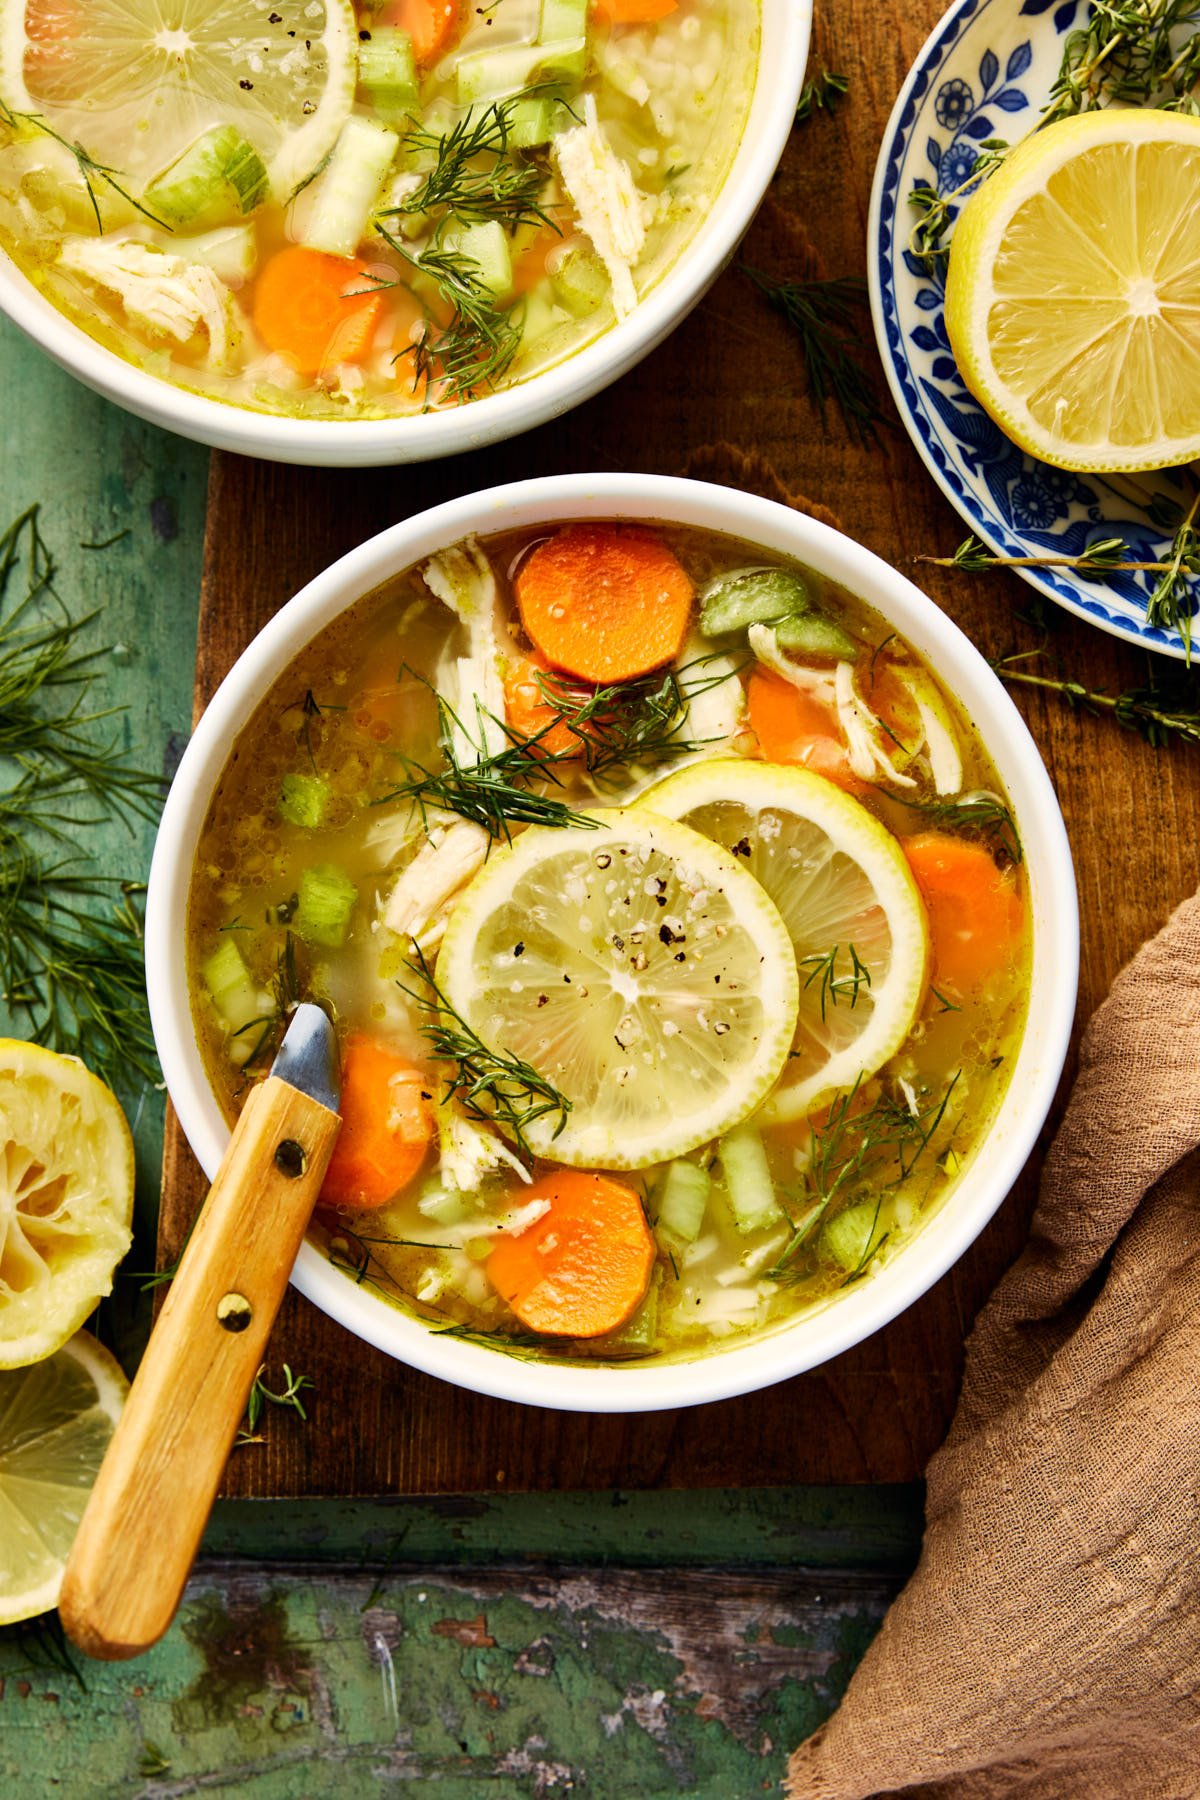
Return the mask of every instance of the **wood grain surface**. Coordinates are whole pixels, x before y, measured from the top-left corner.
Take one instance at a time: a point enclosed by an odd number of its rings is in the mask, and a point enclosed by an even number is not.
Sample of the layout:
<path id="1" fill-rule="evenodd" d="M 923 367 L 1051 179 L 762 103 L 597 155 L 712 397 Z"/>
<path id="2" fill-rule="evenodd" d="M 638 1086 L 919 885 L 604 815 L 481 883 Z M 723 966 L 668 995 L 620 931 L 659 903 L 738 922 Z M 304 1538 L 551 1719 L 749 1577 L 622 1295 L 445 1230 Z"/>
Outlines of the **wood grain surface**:
<path id="1" fill-rule="evenodd" d="M 984 1296 L 1023 1243 L 1037 1178 L 1032 1165 L 988 1229 L 948 1277 L 889 1328 L 830 1365 L 756 1396 L 667 1415 L 579 1418 L 478 1399 L 416 1374 L 356 1343 L 293 1294 L 284 1305 L 270 1353 L 316 1380 L 312 1427 L 234 1456 L 223 1491 L 233 1495 L 428 1493 L 513 1489 L 739 1485 L 906 1480 L 917 1476 L 944 1434 L 957 1392 L 964 1336 Z M 565 418 L 495 450 L 417 467 L 350 473 L 296 470 L 217 455 L 212 470 L 196 698 L 199 712 L 246 641 L 301 583 L 368 534 L 433 503 L 497 481 L 573 469 L 686 472 L 756 487 L 834 517 L 853 537 L 906 570 L 920 552 L 949 552 L 967 529 L 927 477 L 887 398 L 863 307 L 862 352 L 874 369 L 889 428 L 867 449 L 853 443 L 833 410 L 824 422 L 809 400 L 795 337 L 732 267 L 663 348 L 604 394 Z M 1069 711 L 1056 698 L 1017 694 L 1061 799 L 1077 862 L 1083 932 L 1080 1019 L 1089 1015 L 1119 967 L 1198 883 L 1200 806 L 1197 759 L 1189 749 L 1154 750 L 1107 719 Z M 819 115 L 794 133 L 776 181 L 742 249 L 748 263 L 795 276 L 863 274 L 868 194 L 883 127 L 908 67 L 942 9 L 937 1 L 831 0 L 819 11 L 812 62 L 848 73 L 851 93 L 835 116 Z M 981 578 L 911 570 L 989 657 L 1036 643 L 1036 633 L 1017 617 L 1031 591 L 1010 573 Z M 1146 658 L 1130 646 L 1068 619 L 1054 641 L 1071 676 L 1110 692 L 1145 680 Z M 172 1260 L 204 1185 L 172 1122 L 164 1163 L 161 1257 Z"/>

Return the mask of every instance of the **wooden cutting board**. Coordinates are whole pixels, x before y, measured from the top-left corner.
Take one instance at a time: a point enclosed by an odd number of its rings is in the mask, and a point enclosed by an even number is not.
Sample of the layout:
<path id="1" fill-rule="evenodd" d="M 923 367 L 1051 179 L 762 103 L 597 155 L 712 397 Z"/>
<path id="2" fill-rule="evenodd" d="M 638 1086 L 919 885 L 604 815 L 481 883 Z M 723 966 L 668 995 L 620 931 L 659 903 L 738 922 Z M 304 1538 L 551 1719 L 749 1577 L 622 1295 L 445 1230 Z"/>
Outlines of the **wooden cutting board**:
<path id="1" fill-rule="evenodd" d="M 1033 1165 L 987 1231 L 947 1278 L 889 1328 L 830 1365 L 757 1395 L 700 1409 L 637 1417 L 581 1417 L 479 1399 L 409 1370 L 357 1342 L 292 1293 L 272 1337 L 271 1370 L 285 1362 L 314 1381 L 309 1424 L 272 1412 L 265 1443 L 234 1454 L 223 1491 L 234 1496 L 428 1494 L 520 1489 L 723 1486 L 913 1480 L 944 1435 L 957 1393 L 964 1336 L 980 1303 L 1025 1239 L 1035 1188 Z M 433 503 L 500 481 L 573 469 L 684 472 L 742 484 L 820 511 L 901 568 L 920 552 L 947 553 L 966 534 L 897 424 L 866 448 L 853 443 L 834 409 L 824 423 L 809 401 L 796 338 L 733 267 L 663 348 L 604 394 L 563 419 L 499 448 L 433 464 L 349 473 L 289 469 L 218 454 L 213 458 L 197 663 L 197 717 L 242 647 L 303 582 L 366 536 Z M 1075 846 L 1083 921 L 1081 1018 L 1088 1016 L 1120 966 L 1200 876 L 1200 770 L 1190 749 L 1156 751 L 1109 720 L 1069 711 L 1056 698 L 1017 695 L 1047 761 Z M 742 250 L 746 262 L 796 278 L 862 274 L 869 188 L 883 127 L 908 66 L 941 10 L 937 0 L 890 8 L 880 0 L 839 0 L 818 18 L 812 65 L 848 73 L 851 92 L 835 116 L 820 115 L 795 132 L 774 187 Z M 916 575 L 990 657 L 1037 640 L 1016 615 L 1031 593 L 1010 573 L 975 580 L 928 569 Z M 1145 680 L 1146 659 L 1131 647 L 1070 620 L 1055 639 L 1071 676 L 1112 692 Z M 204 1182 L 172 1119 L 164 1157 L 160 1261 L 171 1264 L 203 1195 Z M 861 355 L 878 373 L 866 308 L 861 311 Z"/>

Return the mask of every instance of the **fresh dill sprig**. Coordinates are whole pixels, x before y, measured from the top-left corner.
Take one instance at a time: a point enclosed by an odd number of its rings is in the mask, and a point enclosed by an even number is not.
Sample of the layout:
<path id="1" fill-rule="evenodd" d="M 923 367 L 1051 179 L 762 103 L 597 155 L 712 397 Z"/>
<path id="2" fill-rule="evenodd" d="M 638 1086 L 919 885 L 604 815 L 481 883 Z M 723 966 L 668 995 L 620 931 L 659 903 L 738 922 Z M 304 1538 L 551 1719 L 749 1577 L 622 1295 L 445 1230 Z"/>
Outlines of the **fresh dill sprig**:
<path id="1" fill-rule="evenodd" d="M 498 384 L 510 367 L 521 346 L 522 333 L 516 308 L 500 306 L 492 289 L 484 281 L 478 264 L 460 251 L 443 246 L 436 235 L 419 254 L 411 250 L 377 220 L 375 229 L 393 252 L 430 281 L 449 314 L 448 322 L 435 330 L 428 327 L 413 348 L 414 382 L 427 390 L 441 384 L 450 397 L 465 398 Z"/>
<path id="2" fill-rule="evenodd" d="M 931 823 L 959 830 L 976 830 L 993 836 L 1009 862 L 1020 863 L 1023 859 L 1022 844 L 1009 806 L 998 795 L 985 790 L 973 790 L 950 797 L 917 800 L 889 790 L 888 798 L 928 818 Z"/>
<path id="3" fill-rule="evenodd" d="M 800 1251 L 813 1240 L 816 1229 L 831 1207 L 867 1184 L 888 1196 L 910 1179 L 942 1123 L 961 1072 L 956 1072 L 941 1095 L 923 1107 L 910 1102 L 908 1096 L 882 1090 L 867 1108 L 859 1105 L 861 1078 L 832 1104 L 823 1123 L 810 1122 L 809 1161 L 805 1171 L 802 1198 L 805 1208 L 794 1220 L 792 1234 L 772 1267 L 765 1273 L 772 1279 L 793 1279 L 796 1275 L 795 1261 Z"/>
<path id="4" fill-rule="evenodd" d="M 40 114 L 13 110 L 0 98 L 0 123 L 17 133 L 23 129 L 35 131 L 49 138 L 67 150 L 75 160 L 86 189 L 98 232 L 105 231 L 94 181 L 102 183 L 118 195 L 150 222 L 164 230 L 174 231 L 171 224 L 154 213 L 132 195 L 124 185 L 120 171 L 96 161 L 80 143 L 66 139 L 50 126 Z"/>
<path id="5" fill-rule="evenodd" d="M 808 121 L 816 111 L 824 110 L 833 111 L 849 88 L 849 76 L 822 68 L 814 78 L 804 84 L 796 109 L 795 123 L 800 124 Z"/>
<path id="6" fill-rule="evenodd" d="M 566 1341 L 541 1334 L 507 1330 L 501 1327 L 486 1328 L 463 1323 L 453 1322 L 432 1327 L 435 1335 L 452 1337 L 520 1358 L 543 1359 L 547 1348 Z"/>
<path id="7" fill-rule="evenodd" d="M 416 186 L 393 205 L 380 209 L 376 217 L 422 216 L 441 209 L 456 221 L 467 224 L 498 222 L 510 233 L 523 224 L 554 224 L 539 200 L 548 180 L 547 166 L 511 144 L 512 116 L 523 100 L 544 90 L 534 88 L 489 105 L 477 116 L 466 115 L 445 135 L 417 129 L 406 134 L 405 154 L 432 155 L 435 161 Z"/>
<path id="8" fill-rule="evenodd" d="M 1194 90 L 1200 78 L 1200 0 L 1093 0 L 1085 25 L 1067 34 L 1057 76 L 1035 130 L 1104 105 L 1135 106 L 1150 104 L 1159 109 L 1199 114 L 1200 103 Z M 1012 146 L 994 138 L 981 144 L 979 157 L 966 180 L 945 196 L 926 186 L 915 188 L 909 198 L 921 214 L 910 235 L 909 248 L 930 266 L 945 259 L 951 209 L 966 191 L 1005 162 Z"/>
<path id="9" fill-rule="evenodd" d="M 872 984 L 870 970 L 860 959 L 854 944 L 846 945 L 851 967 L 844 973 L 838 973 L 838 960 L 842 953 L 842 946 L 835 943 L 827 953 L 816 953 L 799 959 L 799 968 L 805 972 L 803 983 L 806 992 L 815 982 L 819 982 L 820 1017 L 823 1023 L 826 1019 L 828 1006 L 836 1007 L 847 999 L 850 1010 L 856 1008 L 863 985 L 869 990 Z"/>
<path id="10" fill-rule="evenodd" d="M 543 700 L 578 741 L 583 765 L 593 778 L 633 764 L 654 764 L 697 752 L 718 739 L 686 739 L 679 735 L 692 701 L 727 680 L 736 679 L 719 652 L 700 656 L 677 670 L 658 672 L 626 682 L 593 688 L 556 672 L 539 672 L 535 680 Z M 705 673 L 711 663 L 721 663 L 718 673 Z M 545 736 L 552 724 L 538 738 Z"/>
<path id="11" fill-rule="evenodd" d="M 813 398 L 824 420 L 829 400 L 835 402 L 851 435 L 862 445 L 878 440 L 878 429 L 887 422 L 877 400 L 873 379 L 857 356 L 863 338 L 853 312 L 865 299 L 866 285 L 860 278 L 846 277 L 827 280 L 793 281 L 779 280 L 743 263 L 742 272 L 797 332 Z"/>
<path id="12" fill-rule="evenodd" d="M 540 747 L 551 725 L 527 740 L 477 705 L 478 759 L 470 762 L 460 755 L 459 741 L 474 742 L 459 715 L 423 676 L 413 674 L 435 693 L 439 744 L 446 766 L 433 771 L 405 754 L 396 753 L 409 778 L 377 798 L 375 805 L 408 798 L 424 813 L 430 807 L 451 812 L 480 825 L 493 837 L 508 839 L 512 823 L 593 829 L 597 821 L 571 808 L 565 801 L 530 784 L 558 783 L 554 765 L 572 759 L 575 751 L 553 752 Z M 486 726 L 490 721 L 504 736 L 504 747 L 493 752 L 485 749 Z"/>
<path id="13" fill-rule="evenodd" d="M 533 1153 L 526 1132 L 540 1120 L 548 1118 L 557 1120 L 552 1136 L 556 1138 L 565 1126 L 574 1103 L 531 1064 L 511 1052 L 491 1049 L 453 1007 L 439 986 L 420 946 L 408 967 L 426 986 L 420 991 L 397 983 L 420 1007 L 425 1015 L 422 1026 L 434 1059 L 452 1065 L 441 1104 L 457 1099 L 470 1119 L 507 1129 L 521 1154 L 532 1159 Z"/>

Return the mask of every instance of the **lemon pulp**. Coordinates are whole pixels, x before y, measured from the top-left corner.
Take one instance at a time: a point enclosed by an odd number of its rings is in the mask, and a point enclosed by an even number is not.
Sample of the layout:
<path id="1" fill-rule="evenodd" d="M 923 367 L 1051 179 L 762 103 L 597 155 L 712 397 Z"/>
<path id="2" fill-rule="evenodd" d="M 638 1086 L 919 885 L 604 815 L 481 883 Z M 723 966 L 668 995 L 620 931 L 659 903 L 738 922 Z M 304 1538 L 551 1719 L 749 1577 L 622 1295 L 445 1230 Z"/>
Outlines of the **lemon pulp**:
<path id="1" fill-rule="evenodd" d="M 0 1372 L 0 1626 L 38 1615 L 56 1605 L 64 1567 L 89 1495 L 129 1388 L 119 1364 L 89 1334 L 81 1331 L 47 1360 L 28 1368 Z"/>
<path id="2" fill-rule="evenodd" d="M 790 940 L 774 903 L 734 857 L 686 827 L 638 808 L 595 813 L 595 829 L 530 829 L 508 848 L 492 854 L 453 911 L 438 960 L 437 980 L 449 1003 L 489 1047 L 520 1057 L 572 1103 L 564 1121 L 546 1115 L 526 1132 L 531 1148 L 558 1163 L 601 1168 L 640 1168 L 664 1161 L 717 1137 L 761 1104 L 780 1074 L 794 1035 L 799 984 Z"/>
<path id="3" fill-rule="evenodd" d="M 964 206 L 952 238 L 945 322 L 964 380 L 981 404 L 1019 447 L 1046 461 L 1079 470 L 1133 470 L 1166 467 L 1200 455 L 1200 119 L 1151 109 L 1102 109 L 1057 123 L 1025 140 Z"/>
<path id="4" fill-rule="evenodd" d="M 920 1006 L 928 972 L 928 928 L 919 894 L 900 845 L 859 802 L 813 771 L 737 759 L 695 763 L 647 791 L 641 804 L 681 820 L 730 850 L 772 898 L 789 933 L 799 974 L 797 1024 L 785 1073 L 765 1112 L 767 1120 L 784 1121 L 803 1116 L 824 1096 L 847 1089 L 876 1070 L 902 1046 Z"/>
<path id="5" fill-rule="evenodd" d="M 78 1329 L 100 1298 L 111 1290 L 113 1269 L 131 1242 L 134 1164 L 131 1137 L 119 1105 L 110 1090 L 77 1061 L 32 1044 L 0 1039 L 0 1369 L 26 1365 L 53 1353 Z"/>

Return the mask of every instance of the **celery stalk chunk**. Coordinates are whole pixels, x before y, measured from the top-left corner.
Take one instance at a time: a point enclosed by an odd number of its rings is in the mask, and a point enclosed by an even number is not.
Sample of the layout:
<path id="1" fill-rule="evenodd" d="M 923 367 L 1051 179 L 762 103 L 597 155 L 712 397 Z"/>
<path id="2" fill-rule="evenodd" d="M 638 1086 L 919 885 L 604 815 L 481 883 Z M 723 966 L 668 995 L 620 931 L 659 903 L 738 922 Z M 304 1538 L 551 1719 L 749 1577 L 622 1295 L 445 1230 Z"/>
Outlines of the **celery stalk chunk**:
<path id="1" fill-rule="evenodd" d="M 864 1202 L 850 1206 L 823 1223 L 819 1240 L 821 1252 L 850 1274 L 862 1268 L 887 1234 L 881 1227 L 879 1205 L 874 1202 Z"/>
<path id="2" fill-rule="evenodd" d="M 751 1126 L 740 1126 L 720 1140 L 719 1155 L 730 1207 L 737 1230 L 747 1234 L 768 1228 L 780 1222 L 784 1216 L 775 1192 L 761 1135 Z"/>
<path id="3" fill-rule="evenodd" d="M 297 196 L 292 215 L 292 233 L 296 240 L 312 248 L 345 257 L 352 257 L 367 232 L 369 220 L 381 186 L 393 162 L 400 140 L 394 131 L 354 114 L 347 122 L 326 166 L 308 187 Z"/>
<path id="4" fill-rule="evenodd" d="M 491 101 L 513 95 L 541 80 L 581 81 L 586 59 L 586 38 L 580 35 L 551 42 L 512 45 L 469 53 L 459 58 L 456 67 L 457 100 L 460 106 L 470 106 L 479 101 Z"/>
<path id="5" fill-rule="evenodd" d="M 781 649 L 802 654 L 841 660 L 853 660 L 860 647 L 857 641 L 834 621 L 816 612 L 782 619 L 775 626 L 776 641 Z"/>
<path id="6" fill-rule="evenodd" d="M 143 198 L 147 210 L 170 224 L 200 229 L 225 223 L 251 212 L 268 197 L 269 183 L 267 169 L 257 151 L 232 124 L 212 128 L 198 137 L 162 175 L 146 189 Z"/>
<path id="7" fill-rule="evenodd" d="M 707 1171 L 695 1163 L 680 1159 L 669 1165 L 657 1197 L 657 1215 L 656 1232 L 660 1239 L 680 1246 L 693 1243 L 699 1235 L 710 1195 L 711 1179 Z"/>
<path id="8" fill-rule="evenodd" d="M 582 245 L 571 245 L 555 255 L 550 277 L 551 287 L 556 300 L 574 317 L 581 318 L 597 310 L 609 298 L 610 288 L 609 277 L 601 260 L 593 250 Z"/>
<path id="9" fill-rule="evenodd" d="M 286 774 L 282 779 L 277 811 L 281 820 L 304 829 L 317 829 L 323 822 L 327 811 L 330 795 L 328 784 L 317 776 L 301 774 Z"/>
<path id="10" fill-rule="evenodd" d="M 548 143 L 561 132 L 567 129 L 575 122 L 569 108 L 561 101 L 549 95 L 524 95 L 513 101 L 509 114 L 509 144 L 516 148 L 538 148 Z"/>
<path id="11" fill-rule="evenodd" d="M 202 969 L 202 979 L 223 1021 L 236 1032 L 260 1013 L 260 994 L 235 941 L 227 935 L 216 950 L 205 962 Z"/>
<path id="12" fill-rule="evenodd" d="M 358 897 L 357 887 L 340 869 L 332 865 L 316 865 L 304 870 L 300 878 L 297 906 L 292 921 L 294 931 L 307 942 L 326 948 L 338 948 L 345 942 L 351 916 Z"/>
<path id="13" fill-rule="evenodd" d="M 588 19 L 589 0 L 542 0 L 539 12 L 538 42 L 543 44 L 586 35 Z"/>
<path id="14" fill-rule="evenodd" d="M 496 295 L 510 292 L 513 278 L 510 240 L 497 220 L 483 223 L 465 225 L 443 232 L 442 248 L 462 255 L 474 265 L 479 281 Z"/>
<path id="15" fill-rule="evenodd" d="M 714 583 L 703 596 L 699 627 L 705 636 L 713 637 L 744 630 L 754 623 L 769 623 L 807 613 L 812 606 L 806 585 L 799 576 L 781 568 L 737 572 Z"/>
<path id="16" fill-rule="evenodd" d="M 359 83 L 374 111 L 385 124 L 394 125 L 403 122 L 419 105 L 419 86 L 412 40 L 408 32 L 396 28 L 380 27 L 372 30 L 368 39 L 359 46 Z"/>

